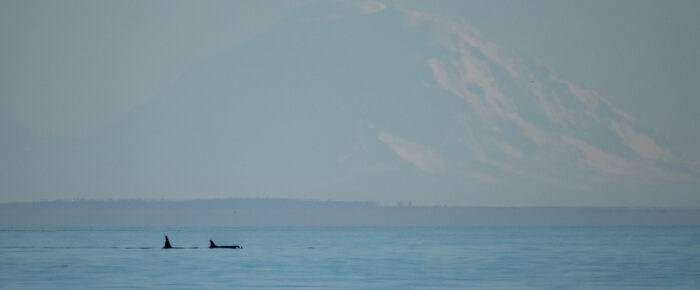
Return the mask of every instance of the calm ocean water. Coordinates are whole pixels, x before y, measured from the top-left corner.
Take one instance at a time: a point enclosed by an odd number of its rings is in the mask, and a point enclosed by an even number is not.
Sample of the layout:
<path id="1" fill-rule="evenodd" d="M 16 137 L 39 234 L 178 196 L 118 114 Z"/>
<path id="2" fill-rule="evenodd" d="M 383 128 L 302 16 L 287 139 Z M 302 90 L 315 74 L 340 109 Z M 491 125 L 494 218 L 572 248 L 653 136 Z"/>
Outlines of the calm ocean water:
<path id="1" fill-rule="evenodd" d="M 43 289 L 108 288 L 281 288 L 285 287 L 320 288 L 369 288 L 390 289 L 413 288 L 454 288 L 541 289 L 564 288 L 601 289 L 632 289 L 651 288 L 700 289 L 700 227 L 624 227 L 520 228 L 494 227 L 490 228 L 329 228 L 147 229 L 55 230 L 0 230 L 0 288 L 8 289 L 25 288 Z M 207 249 L 209 238 L 220 244 L 241 244 L 245 249 Z M 189 247 L 185 249 L 161 250 L 166 233 L 174 246 Z"/>

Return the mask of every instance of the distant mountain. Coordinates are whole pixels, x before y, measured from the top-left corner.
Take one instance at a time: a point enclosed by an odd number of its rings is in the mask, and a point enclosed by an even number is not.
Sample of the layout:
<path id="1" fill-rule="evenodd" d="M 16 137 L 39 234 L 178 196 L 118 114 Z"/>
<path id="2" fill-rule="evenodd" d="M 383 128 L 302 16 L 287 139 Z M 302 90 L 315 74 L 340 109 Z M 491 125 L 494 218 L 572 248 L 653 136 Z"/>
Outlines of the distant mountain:
<path id="1" fill-rule="evenodd" d="M 336 226 L 572 226 L 652 225 L 657 226 L 686 225 L 700 225 L 700 209 L 670 209 L 602 207 L 479 207 L 415 206 L 408 205 L 382 206 L 372 202 L 349 202 L 273 199 L 213 199 L 207 200 L 172 201 L 163 200 L 159 201 L 127 200 L 99 201 L 82 200 L 72 201 L 53 201 L 29 203 L 0 203 L 0 227 L 7 229 L 28 228 L 49 228 L 172 227 L 239 227 Z"/>
<path id="2" fill-rule="evenodd" d="M 484 39 L 467 24 L 451 22 L 433 15 L 383 6 L 357 14 L 338 14 L 333 5 L 321 3 L 288 19 L 270 31 L 198 63 L 158 97 L 102 131 L 79 139 L 55 139 L 13 135 L 16 139 L 30 138 L 35 147 L 22 149 L 17 140 L 1 140 L 16 149 L 2 159 L 8 165 L 0 179 L 3 192 L 16 195 L 105 198 L 172 198 L 261 196 L 341 200 L 372 200 L 384 203 L 407 200 L 426 205 L 473 205 L 700 206 L 696 197 L 700 181 L 698 167 L 668 150 L 640 120 L 623 112 L 600 95 L 561 78 L 543 64 L 511 55 L 508 51 Z"/>

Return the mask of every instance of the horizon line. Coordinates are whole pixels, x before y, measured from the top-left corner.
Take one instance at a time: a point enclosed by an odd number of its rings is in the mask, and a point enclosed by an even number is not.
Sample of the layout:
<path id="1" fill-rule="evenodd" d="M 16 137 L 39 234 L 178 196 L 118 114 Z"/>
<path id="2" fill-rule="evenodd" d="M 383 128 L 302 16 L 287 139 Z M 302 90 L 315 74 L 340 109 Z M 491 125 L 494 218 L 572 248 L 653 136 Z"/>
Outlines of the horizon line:
<path id="1" fill-rule="evenodd" d="M 346 200 L 334 200 L 308 199 L 277 197 L 227 197 L 215 198 L 172 199 L 144 199 L 140 198 L 104 199 L 87 199 L 81 198 L 26 201 L 0 201 L 0 205 L 48 203 L 69 202 L 128 202 L 132 201 L 141 202 L 182 202 L 205 201 L 230 200 L 275 200 L 286 201 L 309 202 L 323 202 L 355 204 L 369 204 L 377 207 L 394 208 L 433 208 L 437 207 L 444 208 L 542 208 L 594 208 L 617 209 L 677 209 L 700 210 L 700 207 L 651 206 L 636 206 L 614 205 L 445 205 L 418 205 L 414 204 L 410 201 L 396 201 L 394 205 L 368 200 L 356 200 L 352 201 Z"/>

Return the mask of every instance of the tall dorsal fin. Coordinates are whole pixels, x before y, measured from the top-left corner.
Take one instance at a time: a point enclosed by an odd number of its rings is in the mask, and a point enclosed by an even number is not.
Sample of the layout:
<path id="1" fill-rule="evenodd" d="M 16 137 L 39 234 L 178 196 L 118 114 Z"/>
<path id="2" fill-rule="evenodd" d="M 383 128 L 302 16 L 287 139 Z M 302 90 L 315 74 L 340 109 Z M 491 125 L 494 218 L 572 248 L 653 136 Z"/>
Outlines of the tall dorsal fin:
<path id="1" fill-rule="evenodd" d="M 165 237 L 165 243 L 164 247 L 165 249 L 172 248 L 171 244 L 170 243 L 167 234 Z"/>
<path id="2" fill-rule="evenodd" d="M 211 240 L 210 241 L 210 248 L 216 247 L 215 243 Z"/>

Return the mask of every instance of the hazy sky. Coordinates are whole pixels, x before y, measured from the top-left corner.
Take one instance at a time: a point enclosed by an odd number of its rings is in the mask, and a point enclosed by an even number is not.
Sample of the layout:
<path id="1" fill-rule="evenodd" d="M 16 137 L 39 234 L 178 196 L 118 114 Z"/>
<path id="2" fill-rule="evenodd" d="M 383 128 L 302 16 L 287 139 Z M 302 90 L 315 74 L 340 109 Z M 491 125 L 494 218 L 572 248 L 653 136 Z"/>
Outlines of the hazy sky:
<path id="1" fill-rule="evenodd" d="M 700 75 L 698 1 L 275 1 L 1 1 L 0 12 L 0 202 L 66 199 L 188 199 L 228 197 L 276 197 L 329 200 L 368 200 L 391 204 L 399 200 L 428 205 L 466 205 L 669 206 L 700 207 L 700 113 Z"/>

